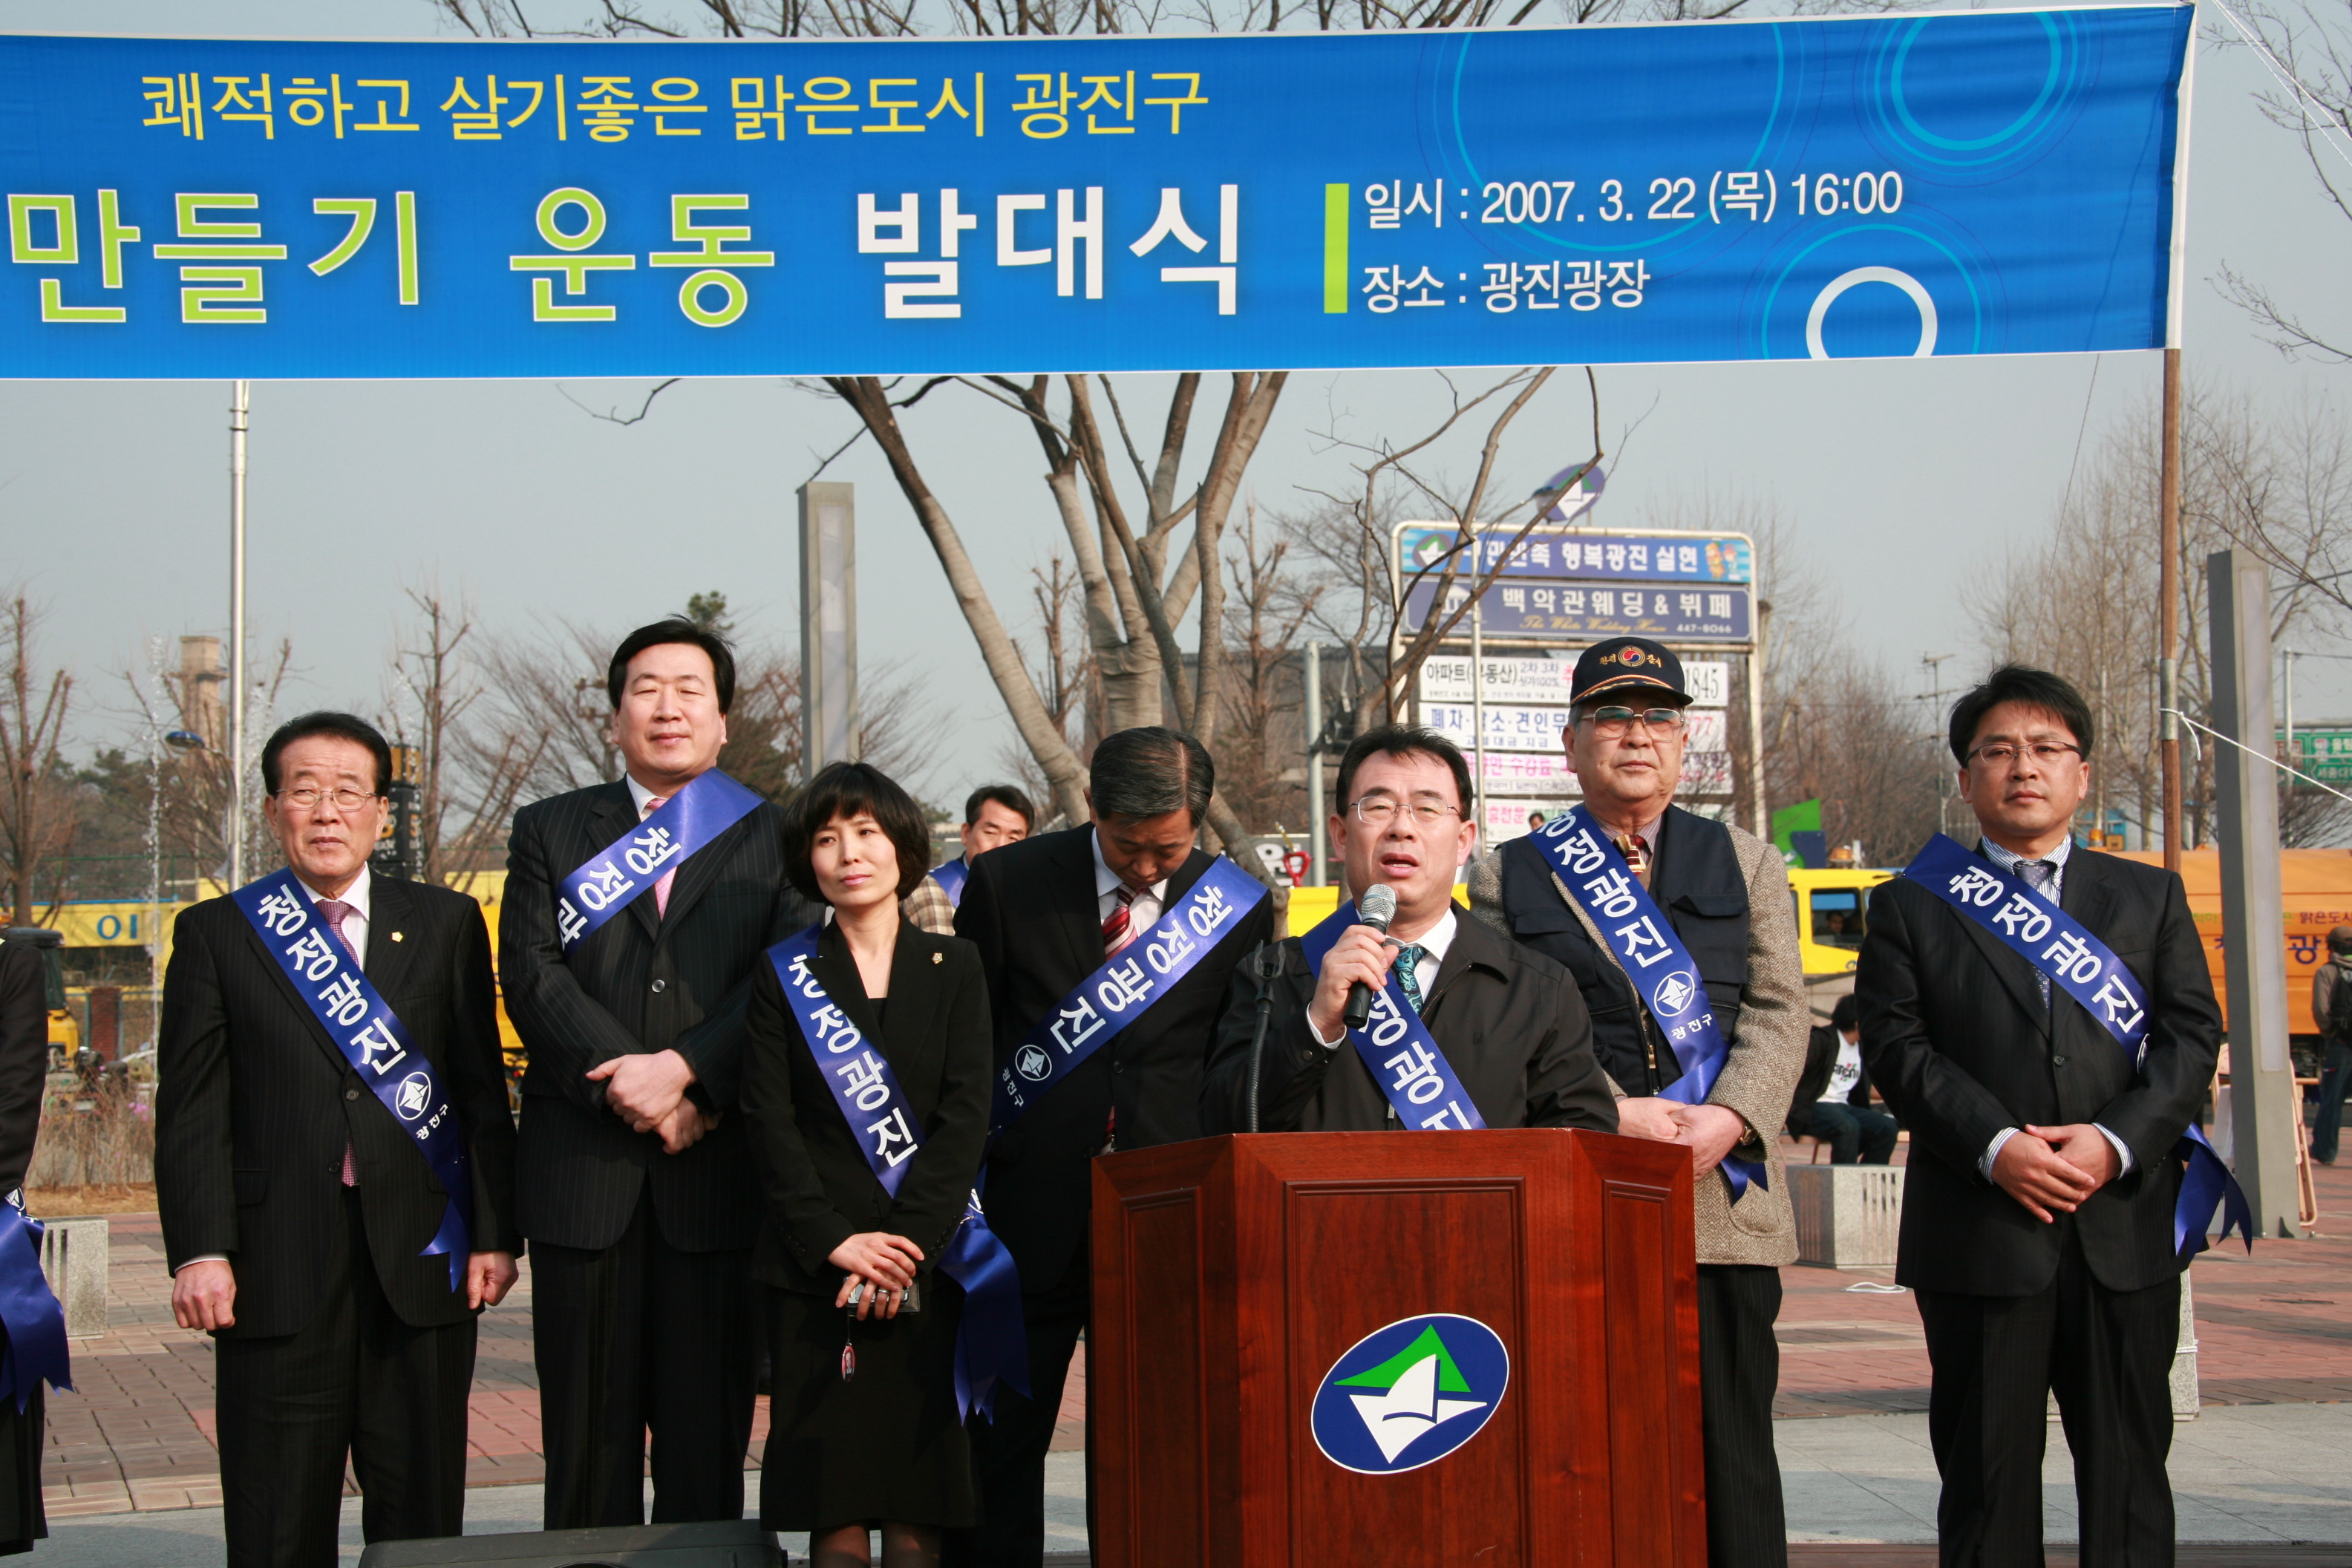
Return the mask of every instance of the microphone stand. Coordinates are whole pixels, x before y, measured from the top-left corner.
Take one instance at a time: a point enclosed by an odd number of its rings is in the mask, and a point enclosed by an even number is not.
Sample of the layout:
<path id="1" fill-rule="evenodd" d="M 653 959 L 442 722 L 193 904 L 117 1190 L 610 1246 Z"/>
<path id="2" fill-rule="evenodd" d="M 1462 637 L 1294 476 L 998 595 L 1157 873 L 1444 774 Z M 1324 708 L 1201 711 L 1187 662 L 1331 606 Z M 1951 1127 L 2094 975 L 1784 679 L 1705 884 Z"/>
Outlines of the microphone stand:
<path id="1" fill-rule="evenodd" d="M 1270 985 L 1281 973 L 1284 966 L 1283 952 L 1278 944 L 1267 941 L 1253 950 L 1250 962 L 1258 984 L 1255 1031 L 1248 1061 L 1248 1078 L 1246 1087 L 1246 1131 L 1254 1134 L 1259 1131 L 1259 1084 L 1261 1058 L 1270 1021 L 1272 1000 Z"/>

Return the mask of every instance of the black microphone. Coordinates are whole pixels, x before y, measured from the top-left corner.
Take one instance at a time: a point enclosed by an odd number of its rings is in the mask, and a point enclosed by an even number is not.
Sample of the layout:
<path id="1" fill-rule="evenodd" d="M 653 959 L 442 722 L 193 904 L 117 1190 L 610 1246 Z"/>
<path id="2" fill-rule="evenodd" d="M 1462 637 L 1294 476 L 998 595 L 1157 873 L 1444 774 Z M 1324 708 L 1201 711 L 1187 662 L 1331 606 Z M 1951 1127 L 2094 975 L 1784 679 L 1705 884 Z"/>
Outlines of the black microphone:
<path id="1" fill-rule="evenodd" d="M 1367 889 L 1358 903 L 1359 923 L 1370 928 L 1385 936 L 1396 910 L 1396 896 L 1386 884 L 1377 884 Z M 1349 1029 L 1362 1028 L 1368 1021 L 1375 990 L 1362 982 L 1352 983 L 1343 1015 L 1343 1022 Z"/>

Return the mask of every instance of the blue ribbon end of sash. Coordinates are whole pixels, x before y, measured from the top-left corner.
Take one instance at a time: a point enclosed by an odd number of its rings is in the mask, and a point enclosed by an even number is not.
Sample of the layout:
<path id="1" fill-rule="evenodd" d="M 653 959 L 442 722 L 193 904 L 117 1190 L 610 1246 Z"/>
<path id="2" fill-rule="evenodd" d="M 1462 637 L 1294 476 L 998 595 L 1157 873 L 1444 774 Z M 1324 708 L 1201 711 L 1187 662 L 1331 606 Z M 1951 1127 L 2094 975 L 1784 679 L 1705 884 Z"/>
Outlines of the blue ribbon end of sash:
<path id="1" fill-rule="evenodd" d="M 2226 1241 L 2234 1230 L 2251 1255 L 2254 1226 L 2251 1206 L 2233 1175 L 2194 1122 L 2175 1147 L 2174 1155 L 2185 1161 L 2182 1183 L 2175 1210 L 2176 1256 L 2185 1262 L 2210 1246 L 2206 1230 L 2218 1207 L 2223 1221 L 2219 1236 Z"/>
<path id="2" fill-rule="evenodd" d="M 419 1257 L 447 1256 L 451 1289 L 454 1293 L 464 1289 L 465 1274 L 471 1252 L 468 1229 L 455 1199 L 447 1200 L 443 1220 L 434 1237 L 421 1251 Z"/>
<path id="3" fill-rule="evenodd" d="M 4 1205 L 0 1215 L 0 1327 L 5 1327 L 6 1346 L 0 1353 L 0 1397 L 12 1395 L 21 1415 L 41 1381 L 70 1392 L 70 1363 L 62 1309 L 39 1268 L 39 1248 L 44 1227 L 12 1205 Z"/>
<path id="4" fill-rule="evenodd" d="M 1026 1398 L 1031 1391 L 1023 1297 L 1016 1268 L 1009 1251 L 986 1226 L 975 1201 L 940 1262 L 940 1271 L 956 1282 L 965 1294 L 954 1363 L 955 1389 L 960 1415 L 967 1421 L 976 1412 L 993 1422 L 993 1400 L 999 1385 L 1010 1386 Z"/>

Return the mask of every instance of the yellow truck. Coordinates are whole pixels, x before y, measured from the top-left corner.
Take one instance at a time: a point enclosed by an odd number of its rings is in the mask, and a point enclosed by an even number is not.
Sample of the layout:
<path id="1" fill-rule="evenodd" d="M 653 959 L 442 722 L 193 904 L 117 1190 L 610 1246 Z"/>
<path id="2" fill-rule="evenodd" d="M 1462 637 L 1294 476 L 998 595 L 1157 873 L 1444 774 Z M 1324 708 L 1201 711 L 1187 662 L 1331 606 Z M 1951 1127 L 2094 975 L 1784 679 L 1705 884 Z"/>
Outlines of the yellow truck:
<path id="1" fill-rule="evenodd" d="M 62 933 L 41 927 L 10 927 L 0 929 L 0 937 L 11 942 L 22 942 L 41 951 L 47 1016 L 47 1042 L 53 1052 L 61 1050 L 68 1062 L 80 1047 L 80 1030 L 67 997 L 62 967 Z"/>

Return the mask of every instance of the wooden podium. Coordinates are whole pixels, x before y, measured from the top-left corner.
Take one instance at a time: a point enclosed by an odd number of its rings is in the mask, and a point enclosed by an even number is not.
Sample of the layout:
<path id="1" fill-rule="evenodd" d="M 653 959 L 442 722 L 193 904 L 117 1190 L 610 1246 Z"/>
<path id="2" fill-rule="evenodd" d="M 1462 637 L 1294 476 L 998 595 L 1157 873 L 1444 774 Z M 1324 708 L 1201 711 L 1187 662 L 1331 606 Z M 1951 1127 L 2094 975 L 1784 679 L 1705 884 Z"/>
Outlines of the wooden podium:
<path id="1" fill-rule="evenodd" d="M 1705 1548 L 1692 1173 L 1684 1149 L 1579 1131 L 1234 1135 L 1113 1154 L 1093 1164 L 1093 1317 L 1087 1356 L 1097 1561 L 1102 1568 L 1553 1568 L 1571 1564 L 1703 1568 Z M 1358 1417 L 1334 1375 L 1375 1331 L 1427 1314 L 1454 1314 L 1487 1326 L 1508 1355 L 1507 1384 L 1466 1442 L 1419 1468 L 1368 1474 L 1327 1457 L 1311 1417 L 1319 1394 L 1370 1430 L 1385 1405 Z M 1448 1360 L 1443 1370 L 1465 1404 L 1493 1389 L 1466 1388 Z M 1409 1461 L 1450 1439 L 1442 1436 L 1388 1462 Z M 1323 1430 L 1361 1444 L 1334 1415 Z"/>

